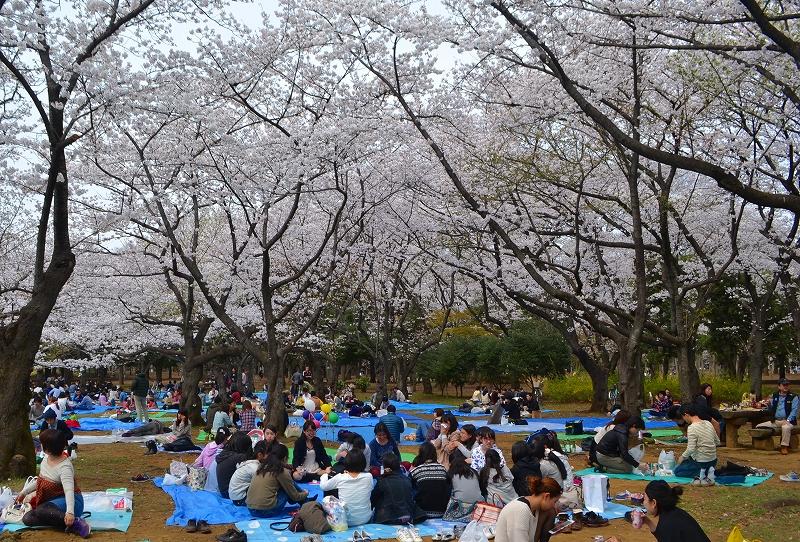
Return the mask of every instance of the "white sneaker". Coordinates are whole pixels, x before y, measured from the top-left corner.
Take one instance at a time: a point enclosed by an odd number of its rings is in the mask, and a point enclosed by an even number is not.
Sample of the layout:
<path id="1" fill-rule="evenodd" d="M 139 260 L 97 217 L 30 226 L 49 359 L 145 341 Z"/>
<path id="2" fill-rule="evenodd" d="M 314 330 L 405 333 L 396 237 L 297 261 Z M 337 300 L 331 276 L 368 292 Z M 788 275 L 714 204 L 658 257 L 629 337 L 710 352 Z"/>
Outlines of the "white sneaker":
<path id="1" fill-rule="evenodd" d="M 691 483 L 692 486 L 701 486 L 703 485 L 701 480 L 699 477 L 695 477 L 693 481 Z"/>
<path id="2" fill-rule="evenodd" d="M 416 542 L 413 536 L 406 527 L 399 527 L 396 532 L 396 539 L 400 542 Z"/>
<path id="3" fill-rule="evenodd" d="M 421 537 L 418 529 L 414 527 L 408 527 L 407 530 L 410 534 L 413 540 L 413 542 L 423 542 L 423 541 L 422 537 Z"/>

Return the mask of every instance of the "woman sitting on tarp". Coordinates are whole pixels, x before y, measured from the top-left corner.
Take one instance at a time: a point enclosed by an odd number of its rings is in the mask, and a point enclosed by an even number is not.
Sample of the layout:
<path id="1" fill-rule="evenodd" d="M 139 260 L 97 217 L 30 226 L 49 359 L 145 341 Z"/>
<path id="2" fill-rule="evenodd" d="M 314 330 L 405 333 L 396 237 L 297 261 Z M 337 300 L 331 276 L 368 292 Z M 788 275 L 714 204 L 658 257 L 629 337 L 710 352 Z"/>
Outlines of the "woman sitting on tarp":
<path id="1" fill-rule="evenodd" d="M 34 508 L 23 516 L 22 521 L 26 526 L 48 526 L 74 533 L 84 538 L 89 536 L 91 529 L 87 522 L 82 519 L 84 504 L 82 495 L 75 478 L 74 468 L 70 460 L 64 453 L 67 443 L 66 435 L 62 431 L 47 429 L 40 433 L 39 437 L 45 456 L 41 464 L 38 478 L 35 485 L 26 484 L 16 499 L 19 504 L 27 500 Z M 29 500 L 25 498 L 35 490 L 35 496 Z"/>
<path id="2" fill-rule="evenodd" d="M 156 441 L 162 443 L 164 451 L 173 452 L 182 452 L 201 449 L 193 443 L 191 435 L 192 425 L 189 419 L 188 410 L 183 410 L 179 410 L 171 427 L 171 432 L 167 434 L 156 436 Z"/>
<path id="3" fill-rule="evenodd" d="M 287 502 L 304 502 L 308 496 L 308 492 L 299 488 L 293 481 L 290 468 L 286 463 L 288 456 L 288 449 L 282 443 L 276 443 L 258 468 L 247 491 L 246 504 L 251 514 L 257 517 L 267 517 L 281 513 Z"/>
<path id="4" fill-rule="evenodd" d="M 596 448 L 597 461 L 602 469 L 610 473 L 630 473 L 636 468 L 640 468 L 640 463 L 630 453 L 629 438 L 637 435 L 638 431 L 646 429 L 642 419 L 637 416 L 629 419 L 625 423 L 616 425 L 603 436 Z M 646 464 L 641 464 L 644 469 L 648 468 Z"/>

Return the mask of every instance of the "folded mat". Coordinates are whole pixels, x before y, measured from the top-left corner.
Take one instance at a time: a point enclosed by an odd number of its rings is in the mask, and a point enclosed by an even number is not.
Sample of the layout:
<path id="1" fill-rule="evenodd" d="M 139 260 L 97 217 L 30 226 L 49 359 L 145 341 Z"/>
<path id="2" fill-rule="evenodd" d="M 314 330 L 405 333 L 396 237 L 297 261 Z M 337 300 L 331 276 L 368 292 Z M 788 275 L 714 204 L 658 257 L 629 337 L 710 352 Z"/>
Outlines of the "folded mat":
<path id="1" fill-rule="evenodd" d="M 225 499 L 219 494 L 201 490 L 191 490 L 187 485 L 163 485 L 163 477 L 153 479 L 154 484 L 168 494 L 173 499 L 175 506 L 174 512 L 166 521 L 166 525 L 172 525 L 187 526 L 189 519 L 204 520 L 211 524 L 227 524 L 256 519 L 250 513 L 246 506 L 235 506 L 230 499 Z M 322 493 L 318 484 L 297 484 L 302 488 L 308 490 L 310 495 L 322 500 Z M 273 521 L 283 517 L 288 517 L 290 511 L 298 509 L 298 505 L 287 505 L 281 513 L 277 513 Z"/>
<path id="2" fill-rule="evenodd" d="M 126 492 L 124 496 L 125 502 L 120 504 L 121 495 L 108 495 L 103 490 L 93 492 L 83 492 L 84 506 L 84 512 L 91 512 L 91 516 L 87 520 L 93 531 L 114 531 L 127 532 L 132 519 L 133 492 Z M 21 524 L 7 524 L 0 530 L 15 531 L 31 528 Z M 124 505 L 125 509 L 114 510 L 114 503 Z"/>
<path id="3" fill-rule="evenodd" d="M 310 533 L 304 532 L 293 533 L 287 530 L 279 531 L 271 529 L 269 524 L 282 519 L 259 519 L 237 522 L 236 526 L 247 534 L 247 542 L 272 542 L 276 540 L 280 542 L 298 542 Z M 399 526 L 369 523 L 340 532 L 330 531 L 321 536 L 327 542 L 345 542 L 353 540 L 353 534 L 355 530 L 364 531 L 374 540 L 382 539 L 391 540 L 396 539 L 396 532 Z M 423 537 L 431 536 L 442 530 L 452 531 L 454 523 L 436 519 L 431 519 L 415 525 Z"/>
<path id="4" fill-rule="evenodd" d="M 675 484 L 689 484 L 694 480 L 690 478 L 671 476 L 654 476 L 648 475 L 599 473 L 595 472 L 594 468 L 589 468 L 573 473 L 577 476 L 581 476 L 597 474 L 602 474 L 610 478 L 630 480 L 645 481 L 661 480 Z M 718 485 L 748 487 L 752 487 L 761 484 L 772 477 L 774 473 L 770 473 L 766 476 L 747 476 L 743 482 L 722 484 L 721 480 Z"/>

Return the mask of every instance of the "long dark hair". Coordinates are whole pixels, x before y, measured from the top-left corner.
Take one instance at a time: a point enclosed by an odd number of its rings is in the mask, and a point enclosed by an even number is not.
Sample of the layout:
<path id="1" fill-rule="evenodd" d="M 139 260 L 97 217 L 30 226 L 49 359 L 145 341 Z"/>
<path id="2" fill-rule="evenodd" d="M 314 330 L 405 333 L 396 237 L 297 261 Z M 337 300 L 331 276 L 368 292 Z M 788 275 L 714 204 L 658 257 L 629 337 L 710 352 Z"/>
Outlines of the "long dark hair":
<path id="1" fill-rule="evenodd" d="M 284 444 L 275 442 L 266 458 L 261 461 L 257 471 L 257 475 L 265 476 L 269 474 L 277 475 L 284 471 L 286 461 L 288 458 L 288 449 Z"/>
<path id="2" fill-rule="evenodd" d="M 531 455 L 541 461 L 546 458 L 554 464 L 559 472 L 559 473 L 564 481 L 567 477 L 567 471 L 561 459 L 552 451 L 547 455 L 545 447 L 546 443 L 544 437 L 535 439 L 531 449 Z"/>
<path id="3" fill-rule="evenodd" d="M 709 383 L 702 383 L 700 387 L 700 391 L 699 395 L 703 396 L 706 401 L 709 408 L 713 406 L 713 386 Z M 707 388 L 712 388 L 712 395 L 706 395 L 705 392 Z"/>
<path id="4" fill-rule="evenodd" d="M 462 441 L 462 443 L 466 448 L 471 450 L 474 445 L 476 441 L 477 435 L 477 431 L 476 427 L 472 424 L 466 424 L 460 427 L 463 434 L 464 432 L 470 436 L 466 441 Z"/>
<path id="5" fill-rule="evenodd" d="M 511 450 L 511 454 L 512 462 L 516 464 L 525 459 L 530 457 L 531 453 L 530 446 L 523 441 L 516 441 L 512 446 Z"/>
<path id="6" fill-rule="evenodd" d="M 188 411 L 185 409 L 179 409 L 177 413 L 179 416 L 183 416 L 182 422 L 178 423 L 178 417 L 176 417 L 176 426 L 181 427 L 190 426 L 191 424 Z"/>
<path id="7" fill-rule="evenodd" d="M 663 479 L 649 482 L 644 491 L 649 499 L 656 501 L 656 515 L 674 510 L 677 506 L 679 499 L 683 492 L 682 488 L 678 486 L 670 487 Z"/>
<path id="8" fill-rule="evenodd" d="M 472 478 L 478 475 L 466 462 L 462 454 L 453 454 L 450 458 L 450 466 L 448 472 L 448 477 L 451 479 L 457 476 L 461 476 L 465 478 Z"/>
<path id="9" fill-rule="evenodd" d="M 366 443 L 363 437 L 356 433 L 351 434 L 353 435 L 349 435 L 347 440 L 351 446 L 351 451 L 360 451 L 363 453 L 366 447 Z"/>
<path id="10" fill-rule="evenodd" d="M 507 479 L 503 472 L 501 464 L 502 462 L 500 456 L 497 451 L 493 449 L 489 449 L 485 454 L 485 464 L 479 474 L 479 484 L 484 493 L 488 485 L 492 468 L 496 471 L 492 481 L 493 483 L 497 483 L 501 481 L 506 481 Z"/>
<path id="11" fill-rule="evenodd" d="M 418 455 L 414 459 L 412 463 L 413 466 L 416 467 L 430 461 L 435 462 L 437 461 L 437 454 L 436 450 L 434 446 L 430 441 L 426 441 L 420 445 L 418 451 Z"/>
<path id="12" fill-rule="evenodd" d="M 610 426 L 615 425 L 624 424 L 631 416 L 631 414 L 628 410 L 621 409 L 617 411 L 614 417 L 605 427 L 607 430 Z"/>

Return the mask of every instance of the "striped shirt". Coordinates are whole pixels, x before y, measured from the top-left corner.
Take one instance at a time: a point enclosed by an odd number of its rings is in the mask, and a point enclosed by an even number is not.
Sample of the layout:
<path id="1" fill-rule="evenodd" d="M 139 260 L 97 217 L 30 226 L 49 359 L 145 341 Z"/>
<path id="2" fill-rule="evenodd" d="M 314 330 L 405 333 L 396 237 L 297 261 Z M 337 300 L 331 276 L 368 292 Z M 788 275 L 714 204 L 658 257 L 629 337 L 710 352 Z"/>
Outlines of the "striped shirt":
<path id="1" fill-rule="evenodd" d="M 687 448 L 681 457 L 684 459 L 691 458 L 699 462 L 708 462 L 717 459 L 717 452 L 716 448 L 720 441 L 713 426 L 710 422 L 703 420 L 691 423 L 687 429 Z"/>

